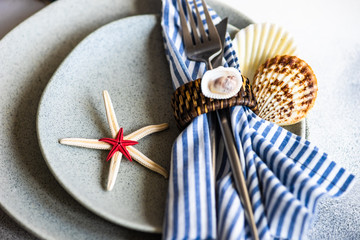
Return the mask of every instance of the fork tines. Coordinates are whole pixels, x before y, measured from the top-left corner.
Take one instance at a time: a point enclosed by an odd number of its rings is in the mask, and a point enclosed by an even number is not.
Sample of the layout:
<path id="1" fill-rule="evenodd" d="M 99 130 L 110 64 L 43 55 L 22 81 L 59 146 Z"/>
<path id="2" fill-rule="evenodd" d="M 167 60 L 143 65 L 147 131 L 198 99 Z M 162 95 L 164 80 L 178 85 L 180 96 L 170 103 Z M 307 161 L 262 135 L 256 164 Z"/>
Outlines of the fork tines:
<path id="1" fill-rule="evenodd" d="M 194 45 L 210 40 L 212 36 L 217 34 L 217 31 L 212 21 L 212 19 L 209 12 L 204 0 L 201 0 L 208 28 L 209 35 L 206 34 L 205 28 L 199 11 L 198 4 L 195 0 L 193 0 L 193 4 L 196 12 L 196 21 L 195 21 L 192 11 L 190 4 L 188 0 L 185 0 L 186 4 L 186 8 L 188 15 L 188 20 L 190 24 L 192 34 L 190 34 L 189 29 L 184 27 L 183 29 L 184 35 L 191 35 L 193 39 L 192 38 L 193 42 Z M 187 26 L 187 23 L 181 0 L 177 0 L 178 2 L 180 14 L 181 24 L 183 26 Z M 200 36 L 199 38 L 198 32 L 199 30 Z M 197 29 L 196 22 L 198 26 L 198 28 Z"/>
<path id="2" fill-rule="evenodd" d="M 221 51 L 221 42 L 216 28 L 213 23 L 209 12 L 205 2 L 201 0 L 205 17 L 205 21 L 207 25 L 208 35 L 206 32 L 203 20 L 201 19 L 201 15 L 199 11 L 197 0 L 193 0 L 194 10 L 195 8 L 196 22 L 193 15 L 192 8 L 187 0 L 185 2 L 188 19 L 186 17 L 181 0 L 177 0 L 179 8 L 180 18 L 182 29 L 182 33 L 184 41 L 185 49 L 189 58 L 194 60 L 198 60 L 203 61 L 199 57 L 196 50 L 197 48 L 201 51 L 208 50 L 207 53 L 213 55 Z M 210 55 L 206 55 L 207 61 Z M 188 21 L 190 26 L 190 31 L 188 25 Z"/>

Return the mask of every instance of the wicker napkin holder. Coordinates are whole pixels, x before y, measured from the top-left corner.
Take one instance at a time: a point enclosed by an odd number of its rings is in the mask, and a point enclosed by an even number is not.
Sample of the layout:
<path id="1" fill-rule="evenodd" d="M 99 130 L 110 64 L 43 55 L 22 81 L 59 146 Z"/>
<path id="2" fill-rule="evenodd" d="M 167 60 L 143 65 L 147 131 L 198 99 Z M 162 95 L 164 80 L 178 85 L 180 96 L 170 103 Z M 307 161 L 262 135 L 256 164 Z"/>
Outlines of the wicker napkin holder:
<path id="1" fill-rule="evenodd" d="M 200 78 L 193 81 L 187 83 L 177 88 L 172 97 L 171 102 L 178 128 L 181 130 L 185 128 L 194 118 L 202 114 L 221 109 L 227 108 L 238 105 L 243 105 L 248 107 L 252 109 L 256 114 L 258 113 L 257 104 L 255 97 L 252 92 L 252 88 L 249 82 L 249 79 L 242 75 L 243 80 L 243 84 L 239 92 L 234 96 L 228 99 L 216 99 L 205 97 L 201 91 L 201 80 Z"/>

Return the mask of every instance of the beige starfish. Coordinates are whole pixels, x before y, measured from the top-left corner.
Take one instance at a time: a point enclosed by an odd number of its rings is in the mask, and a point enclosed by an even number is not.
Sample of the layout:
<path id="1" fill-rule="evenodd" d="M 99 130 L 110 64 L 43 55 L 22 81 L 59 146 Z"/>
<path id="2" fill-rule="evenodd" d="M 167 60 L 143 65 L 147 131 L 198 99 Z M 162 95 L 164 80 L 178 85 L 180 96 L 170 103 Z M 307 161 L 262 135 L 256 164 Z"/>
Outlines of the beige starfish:
<path id="1" fill-rule="evenodd" d="M 80 147 L 103 150 L 110 150 L 114 147 L 112 145 L 106 142 L 95 139 L 73 138 L 64 138 L 59 141 L 61 144 Z M 139 163 L 147 168 L 160 174 L 166 178 L 168 178 L 168 172 L 162 167 L 154 162 L 132 146 L 126 146 L 126 150 L 128 150 L 131 157 Z M 111 100 L 108 92 L 103 90 L 103 96 L 105 105 L 106 113 L 107 118 L 112 136 L 115 139 L 119 133 L 120 128 L 118 124 Z M 165 124 L 154 125 L 150 125 L 142 128 L 126 136 L 124 136 L 124 140 L 129 140 L 136 141 L 150 134 L 157 132 L 162 131 L 168 128 L 169 124 L 163 123 Z M 121 160 L 123 154 L 119 151 L 116 151 L 111 158 L 108 180 L 107 186 L 106 190 L 110 191 L 112 190 L 116 180 Z"/>

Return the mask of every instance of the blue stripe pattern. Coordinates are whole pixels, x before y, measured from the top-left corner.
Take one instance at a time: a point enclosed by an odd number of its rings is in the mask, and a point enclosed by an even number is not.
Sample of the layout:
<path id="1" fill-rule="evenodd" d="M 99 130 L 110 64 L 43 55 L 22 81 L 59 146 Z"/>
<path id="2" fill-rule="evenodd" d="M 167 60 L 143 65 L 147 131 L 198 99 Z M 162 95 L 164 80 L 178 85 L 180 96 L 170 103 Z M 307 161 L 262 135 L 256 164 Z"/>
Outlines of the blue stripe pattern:
<path id="1" fill-rule="evenodd" d="M 231 121 L 237 148 L 241 145 L 244 150 L 245 160 L 242 164 L 253 207 L 256 224 L 261 239 L 302 239 L 316 209 L 316 202 L 323 196 L 339 196 L 348 190 L 353 183 L 355 177 L 329 159 L 327 154 L 305 139 L 295 135 L 276 125 L 259 118 L 249 108 L 238 106 L 231 109 Z M 216 181 L 214 175 L 211 159 L 208 118 L 204 114 L 195 119 L 178 137 L 173 145 L 166 210 L 164 220 L 163 239 L 251 239 L 251 233 L 245 218 L 243 206 L 234 188 L 230 168 L 222 139 L 220 139 L 216 166 Z M 198 78 L 202 76 L 205 71 L 205 64 L 188 60 L 185 55 L 177 4 L 177 0 L 162 0 L 163 4 L 161 25 L 163 29 L 163 37 L 166 56 L 169 62 L 170 71 L 174 88 Z M 229 36 L 226 36 L 224 57 L 225 65 L 239 69 L 239 64 Z M 203 22 L 205 18 L 201 0 L 196 0 Z M 221 21 L 213 10 L 209 8 L 210 13 L 215 24 Z M 195 13 L 193 0 L 191 1 L 192 13 Z M 182 4 L 185 9 L 185 1 L 181 0 Z"/>

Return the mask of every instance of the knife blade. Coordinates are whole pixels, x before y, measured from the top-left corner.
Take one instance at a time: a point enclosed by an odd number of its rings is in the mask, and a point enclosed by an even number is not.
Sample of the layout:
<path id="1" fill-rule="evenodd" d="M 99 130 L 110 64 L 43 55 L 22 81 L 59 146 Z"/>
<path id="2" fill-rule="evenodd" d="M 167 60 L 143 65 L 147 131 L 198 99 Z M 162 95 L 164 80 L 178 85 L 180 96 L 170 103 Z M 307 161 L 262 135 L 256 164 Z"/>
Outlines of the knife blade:
<path id="1" fill-rule="evenodd" d="M 245 209 L 245 215 L 249 225 L 254 240 L 258 240 L 259 236 L 257 230 L 253 213 L 253 211 L 242 167 L 241 162 L 245 162 L 245 158 L 243 149 L 241 143 L 239 146 L 239 154 L 236 149 L 235 140 L 231 128 L 228 109 L 222 109 L 215 112 L 219 123 L 220 130 L 224 140 L 224 143 L 228 156 L 236 189 L 239 195 L 241 201 Z M 224 52 L 225 40 L 226 33 L 227 27 L 227 18 L 225 18 L 216 26 L 222 45 L 222 51 L 218 56 L 214 58 L 212 64 L 214 68 L 222 65 L 222 60 Z M 213 122 L 213 113 L 211 116 Z M 211 130 L 210 135 L 211 137 Z"/>
<path id="2" fill-rule="evenodd" d="M 226 34 L 227 30 L 228 18 L 225 18 L 221 20 L 221 22 L 216 25 L 216 28 L 218 32 L 218 36 L 219 35 L 222 47 L 222 51 L 212 60 L 212 64 L 214 68 L 222 65 L 222 61 L 224 52 L 224 47 Z"/>

